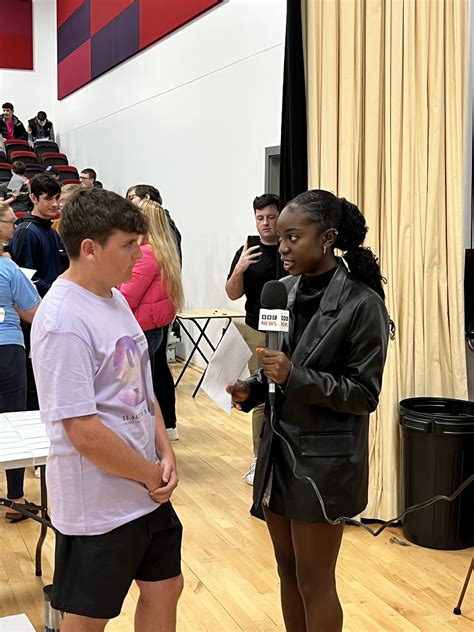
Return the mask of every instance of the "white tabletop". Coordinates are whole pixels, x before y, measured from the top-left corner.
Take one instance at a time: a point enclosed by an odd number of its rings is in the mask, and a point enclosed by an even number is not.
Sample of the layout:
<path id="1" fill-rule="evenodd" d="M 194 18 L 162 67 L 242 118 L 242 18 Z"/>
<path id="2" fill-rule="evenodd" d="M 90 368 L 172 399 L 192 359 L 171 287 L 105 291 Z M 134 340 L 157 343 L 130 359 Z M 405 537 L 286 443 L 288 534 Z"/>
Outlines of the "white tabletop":
<path id="1" fill-rule="evenodd" d="M 25 614 L 19 614 L 21 615 L 16 615 L 0 618 L 0 632 L 34 632 L 34 628 L 29 620 Z"/>
<path id="2" fill-rule="evenodd" d="M 0 469 L 6 469 L 42 465 L 46 463 L 50 442 L 46 432 L 45 427 L 41 420 L 39 411 L 22 411 L 24 412 L 6 413 L 0 414 Z"/>

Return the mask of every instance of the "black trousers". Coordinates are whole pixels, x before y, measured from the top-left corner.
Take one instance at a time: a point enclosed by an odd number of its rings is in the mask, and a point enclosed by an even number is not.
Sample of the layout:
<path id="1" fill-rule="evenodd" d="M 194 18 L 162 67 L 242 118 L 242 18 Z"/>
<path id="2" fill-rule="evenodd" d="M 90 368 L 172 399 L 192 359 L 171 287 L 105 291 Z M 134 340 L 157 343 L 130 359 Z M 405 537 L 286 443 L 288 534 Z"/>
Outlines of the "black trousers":
<path id="1" fill-rule="evenodd" d="M 22 321 L 21 325 L 24 337 L 26 354 L 26 370 L 27 380 L 26 403 L 26 410 L 39 410 L 39 403 L 36 386 L 31 359 L 29 358 L 31 345 L 30 343 L 31 325 Z"/>
<path id="2" fill-rule="evenodd" d="M 27 388 L 26 365 L 26 356 L 25 349 L 19 345 L 0 345 L 0 413 L 24 411 L 26 408 L 26 394 Z M 19 468 L 17 469 L 11 469 L 6 471 L 7 483 L 7 495 L 8 499 L 15 500 L 22 498 L 24 494 L 23 485 L 25 468 Z"/>
<path id="3" fill-rule="evenodd" d="M 172 428 L 176 427 L 176 402 L 174 382 L 167 360 L 167 348 L 169 325 L 163 328 L 163 337 L 154 357 L 153 385 L 155 394 L 163 415 L 166 428 Z"/>

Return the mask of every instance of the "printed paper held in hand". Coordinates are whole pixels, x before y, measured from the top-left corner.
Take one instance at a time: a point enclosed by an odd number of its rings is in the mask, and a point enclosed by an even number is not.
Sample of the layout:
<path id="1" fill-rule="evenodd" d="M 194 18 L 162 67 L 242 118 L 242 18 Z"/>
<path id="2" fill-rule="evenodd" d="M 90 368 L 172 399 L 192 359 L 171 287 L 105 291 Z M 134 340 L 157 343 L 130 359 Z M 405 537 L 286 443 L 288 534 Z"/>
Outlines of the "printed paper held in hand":
<path id="1" fill-rule="evenodd" d="M 32 279 L 32 278 L 36 272 L 37 271 L 33 269 L 20 267 L 21 272 L 27 277 L 27 279 L 31 281 Z"/>
<path id="2" fill-rule="evenodd" d="M 231 323 L 213 355 L 207 368 L 205 376 L 201 387 L 214 402 L 227 413 L 231 414 L 231 395 L 226 393 L 225 389 L 227 385 L 235 383 L 238 378 L 242 375 L 252 354 L 247 344 L 233 323 Z"/>

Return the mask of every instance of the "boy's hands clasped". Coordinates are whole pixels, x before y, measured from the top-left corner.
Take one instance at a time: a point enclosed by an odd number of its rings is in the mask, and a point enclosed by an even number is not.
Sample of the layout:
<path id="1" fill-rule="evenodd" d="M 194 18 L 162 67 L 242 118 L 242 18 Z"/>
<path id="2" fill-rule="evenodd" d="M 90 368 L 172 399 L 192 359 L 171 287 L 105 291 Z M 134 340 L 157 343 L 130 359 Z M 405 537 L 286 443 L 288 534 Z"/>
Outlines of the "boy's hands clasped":
<path id="1" fill-rule="evenodd" d="M 145 484 L 149 492 L 150 497 L 157 503 L 164 503 L 168 501 L 177 485 L 179 480 L 176 467 L 176 462 L 174 457 L 168 457 L 164 456 L 161 460 L 159 465 L 155 463 L 150 479 Z"/>

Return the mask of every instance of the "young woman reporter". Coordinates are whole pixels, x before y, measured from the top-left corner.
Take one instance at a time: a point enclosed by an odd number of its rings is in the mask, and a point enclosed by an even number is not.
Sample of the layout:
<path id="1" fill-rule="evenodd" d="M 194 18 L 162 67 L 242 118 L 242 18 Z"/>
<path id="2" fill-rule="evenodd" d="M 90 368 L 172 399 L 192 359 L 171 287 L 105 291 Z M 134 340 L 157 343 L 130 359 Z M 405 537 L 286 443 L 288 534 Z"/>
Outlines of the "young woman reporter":
<path id="1" fill-rule="evenodd" d="M 281 279 L 288 292 L 290 329 L 279 350 L 263 350 L 263 369 L 229 388 L 235 405 L 246 412 L 266 399 L 269 379 L 276 383 L 276 413 L 271 420 L 268 402 L 256 468 L 254 487 L 254 514 L 263 511 L 273 544 L 281 582 L 282 609 L 287 632 L 341 632 L 343 615 L 336 588 L 335 569 L 343 532 L 343 522 L 334 525 L 327 521 L 308 477 L 316 483 L 322 495 L 327 516 L 333 521 L 341 516 L 354 517 L 366 507 L 368 487 L 368 416 L 377 407 L 391 324 L 384 303 L 383 281 L 377 259 L 369 249 L 361 247 L 367 232 L 364 218 L 356 206 L 321 189 L 300 194 L 285 207 L 278 220 L 279 248 L 285 269 L 291 276 Z M 335 257 L 334 248 L 345 252 L 343 259 Z M 289 446 L 296 459 L 294 463 Z"/>
<path id="2" fill-rule="evenodd" d="M 27 383 L 26 370 L 26 355 L 23 335 L 20 323 L 20 317 L 30 324 L 41 300 L 34 286 L 10 258 L 2 256 L 4 244 L 11 240 L 17 218 L 10 206 L 0 203 L 0 413 L 15 412 L 26 410 Z M 23 487 L 25 468 L 19 468 L 6 471 L 8 499 L 20 504 L 25 503 Z M 24 515 L 8 508 L 5 513 L 6 521 L 17 522 L 26 519 Z"/>
<path id="3" fill-rule="evenodd" d="M 177 312 L 182 308 L 184 300 L 179 259 L 176 244 L 172 234 L 164 211 L 158 202 L 147 199 L 139 201 L 138 205 L 149 221 L 149 234 L 141 245 L 142 257 L 135 263 L 131 280 L 121 285 L 120 290 L 125 297 L 147 338 L 152 366 L 153 383 L 156 397 L 162 411 L 169 438 L 173 440 L 178 438 L 176 423 L 174 383 L 166 358 L 166 341 L 163 345 L 163 339 L 168 333 L 168 328 L 175 318 Z M 160 350 L 165 350 L 163 359 Z"/>

